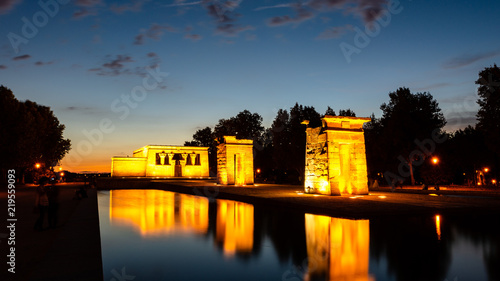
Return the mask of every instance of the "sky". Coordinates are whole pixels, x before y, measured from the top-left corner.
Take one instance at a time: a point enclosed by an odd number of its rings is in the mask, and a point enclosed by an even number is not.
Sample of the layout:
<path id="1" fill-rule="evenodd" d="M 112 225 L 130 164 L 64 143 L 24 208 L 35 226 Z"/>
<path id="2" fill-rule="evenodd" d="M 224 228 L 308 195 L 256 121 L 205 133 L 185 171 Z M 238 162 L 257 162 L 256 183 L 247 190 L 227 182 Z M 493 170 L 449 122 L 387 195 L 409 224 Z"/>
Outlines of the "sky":
<path id="1" fill-rule="evenodd" d="M 390 101 L 387 94 L 406 86 L 413 92 L 430 92 L 438 102 L 448 122 L 445 130 L 452 131 L 475 123 L 477 88 L 475 84 L 479 71 L 500 61 L 500 2 L 495 0 L 481 1 L 455 0 L 432 1 L 418 0 L 262 0 L 219 0 L 115 1 L 93 0 L 0 0 L 0 84 L 10 88 L 18 100 L 31 100 L 50 107 L 60 122 L 66 126 L 63 137 L 71 139 L 72 149 L 61 163 L 64 169 L 79 172 L 91 171 L 110 172 L 111 157 L 131 155 L 135 149 L 150 144 L 183 145 L 197 130 L 208 126 L 212 127 L 222 118 L 229 118 L 246 109 L 261 114 L 264 127 L 269 127 L 279 109 L 288 109 L 296 103 L 312 106 L 322 114 L 329 105 L 335 110 L 351 108 L 360 117 L 381 116 L 380 104 Z"/>

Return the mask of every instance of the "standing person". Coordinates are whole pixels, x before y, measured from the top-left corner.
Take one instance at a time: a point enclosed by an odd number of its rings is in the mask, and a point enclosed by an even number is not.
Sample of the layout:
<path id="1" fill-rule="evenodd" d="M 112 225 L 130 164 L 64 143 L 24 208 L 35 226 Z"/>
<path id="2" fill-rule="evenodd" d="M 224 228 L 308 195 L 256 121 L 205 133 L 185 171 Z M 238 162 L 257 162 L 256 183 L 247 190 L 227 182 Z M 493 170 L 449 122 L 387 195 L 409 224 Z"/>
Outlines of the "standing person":
<path id="1" fill-rule="evenodd" d="M 58 220 L 59 198 L 59 189 L 55 182 L 53 182 L 52 185 L 48 186 L 47 190 L 48 202 L 49 203 L 48 208 L 48 218 L 49 228 L 56 228 Z"/>
<path id="2" fill-rule="evenodd" d="M 43 226 L 45 214 L 46 213 L 48 209 L 49 203 L 48 197 L 45 185 L 46 185 L 48 181 L 48 177 L 41 177 L 39 181 L 39 185 L 36 190 L 35 205 L 35 209 L 39 214 L 39 216 L 35 223 L 34 230 L 39 231 L 43 230 Z"/>

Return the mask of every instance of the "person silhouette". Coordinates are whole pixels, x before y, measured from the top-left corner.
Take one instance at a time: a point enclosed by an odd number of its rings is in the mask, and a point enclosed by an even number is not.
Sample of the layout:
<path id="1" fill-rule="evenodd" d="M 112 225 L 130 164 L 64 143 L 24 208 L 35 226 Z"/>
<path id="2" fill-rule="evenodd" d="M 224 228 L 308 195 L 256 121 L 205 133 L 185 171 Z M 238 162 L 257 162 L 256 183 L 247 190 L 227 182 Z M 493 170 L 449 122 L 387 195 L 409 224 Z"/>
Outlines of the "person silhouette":
<path id="1" fill-rule="evenodd" d="M 38 180 L 39 185 L 36 190 L 35 203 L 35 211 L 39 213 L 39 216 L 35 223 L 34 228 L 35 231 L 41 231 L 43 230 L 43 226 L 45 215 L 47 212 L 49 204 L 49 201 L 46 188 L 45 186 L 48 182 L 48 178 L 46 177 L 42 177 Z"/>

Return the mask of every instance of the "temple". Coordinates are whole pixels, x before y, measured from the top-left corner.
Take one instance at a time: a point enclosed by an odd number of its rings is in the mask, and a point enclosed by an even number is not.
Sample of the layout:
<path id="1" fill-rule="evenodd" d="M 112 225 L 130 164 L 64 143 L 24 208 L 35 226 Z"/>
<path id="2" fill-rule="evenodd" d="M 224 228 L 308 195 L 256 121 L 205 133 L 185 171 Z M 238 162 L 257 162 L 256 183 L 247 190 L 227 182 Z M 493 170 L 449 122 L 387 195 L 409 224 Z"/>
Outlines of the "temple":
<path id="1" fill-rule="evenodd" d="M 177 177 L 181 178 L 198 177 L 209 177 L 208 151 L 208 147 L 169 146 L 165 145 L 148 145 L 133 151 L 133 157 L 112 157 L 111 174 L 112 177 Z"/>
<path id="2" fill-rule="evenodd" d="M 217 183 L 225 185 L 250 185 L 254 183 L 253 158 L 253 141 L 246 139 L 238 139 L 234 136 L 224 136 L 224 142 L 218 145 L 217 150 Z"/>
<path id="3" fill-rule="evenodd" d="M 364 133 L 362 127 L 364 123 L 371 121 L 371 118 L 363 118 L 339 116 L 331 116 L 327 115 L 322 120 L 322 127 L 312 128 L 307 128 L 306 133 L 307 137 L 306 144 L 305 189 L 305 193 L 315 193 L 327 195 L 355 195 L 368 194 L 367 172 Z"/>

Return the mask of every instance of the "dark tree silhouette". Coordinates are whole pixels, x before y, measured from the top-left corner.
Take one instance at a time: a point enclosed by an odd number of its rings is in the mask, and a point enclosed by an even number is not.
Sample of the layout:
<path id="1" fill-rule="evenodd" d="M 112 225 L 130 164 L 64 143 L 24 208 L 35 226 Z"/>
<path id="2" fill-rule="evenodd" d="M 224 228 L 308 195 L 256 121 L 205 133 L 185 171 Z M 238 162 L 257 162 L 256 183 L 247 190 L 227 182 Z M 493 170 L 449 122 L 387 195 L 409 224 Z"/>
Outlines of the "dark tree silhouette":
<path id="1" fill-rule="evenodd" d="M 31 169 L 36 163 L 40 163 L 46 168 L 54 166 L 59 162 L 70 149 L 70 140 L 63 138 L 64 125 L 60 124 L 50 108 L 28 100 L 23 102 L 17 100 L 11 90 L 3 86 L 0 86 L 0 133 L 2 137 L 0 139 L 0 147 L 4 154 L 0 160 L 3 176 L 6 169 L 19 169 L 23 174 L 27 169 Z"/>
<path id="2" fill-rule="evenodd" d="M 325 114 L 323 116 L 329 115 L 332 116 L 336 116 L 336 114 L 334 110 L 329 106 L 328 105 L 326 112 L 325 110 Z"/>
<path id="3" fill-rule="evenodd" d="M 262 117 L 257 113 L 252 113 L 248 110 L 244 110 L 235 116 L 228 119 L 220 119 L 218 123 L 214 129 L 214 133 L 215 137 L 219 143 L 223 143 L 223 136 L 229 135 L 230 136 L 235 136 L 239 139 L 252 139 L 256 141 L 260 139 L 264 131 L 264 127 L 262 125 Z"/>
<path id="4" fill-rule="evenodd" d="M 433 136 L 440 133 L 446 122 L 437 102 L 429 92 L 412 94 L 408 88 L 400 88 L 395 92 L 389 93 L 390 100 L 389 103 L 383 103 L 380 108 L 384 112 L 375 128 L 380 130 L 375 141 L 377 145 L 381 147 L 383 152 L 387 157 L 387 161 L 395 167 L 401 162 L 406 165 L 409 171 L 412 185 L 415 185 L 414 169 L 418 168 L 413 165 L 416 161 L 420 162 L 424 160 L 416 158 L 425 154 L 419 154 L 411 153 L 422 148 L 417 145 L 417 142 L 429 139 Z"/>
<path id="5" fill-rule="evenodd" d="M 477 129 L 482 132 L 485 138 L 486 145 L 495 155 L 495 163 L 496 169 L 493 171 L 498 174 L 500 151 L 500 71 L 499 67 L 495 64 L 494 66 L 486 68 L 479 73 L 479 79 L 475 82 L 478 86 L 478 94 L 479 98 L 477 102 L 480 107 L 477 116 L 478 123 L 477 124 Z"/>
<path id="6" fill-rule="evenodd" d="M 341 108 L 339 111 L 339 116 L 343 116 L 356 117 L 356 115 L 354 111 L 350 109 L 342 110 Z"/>

